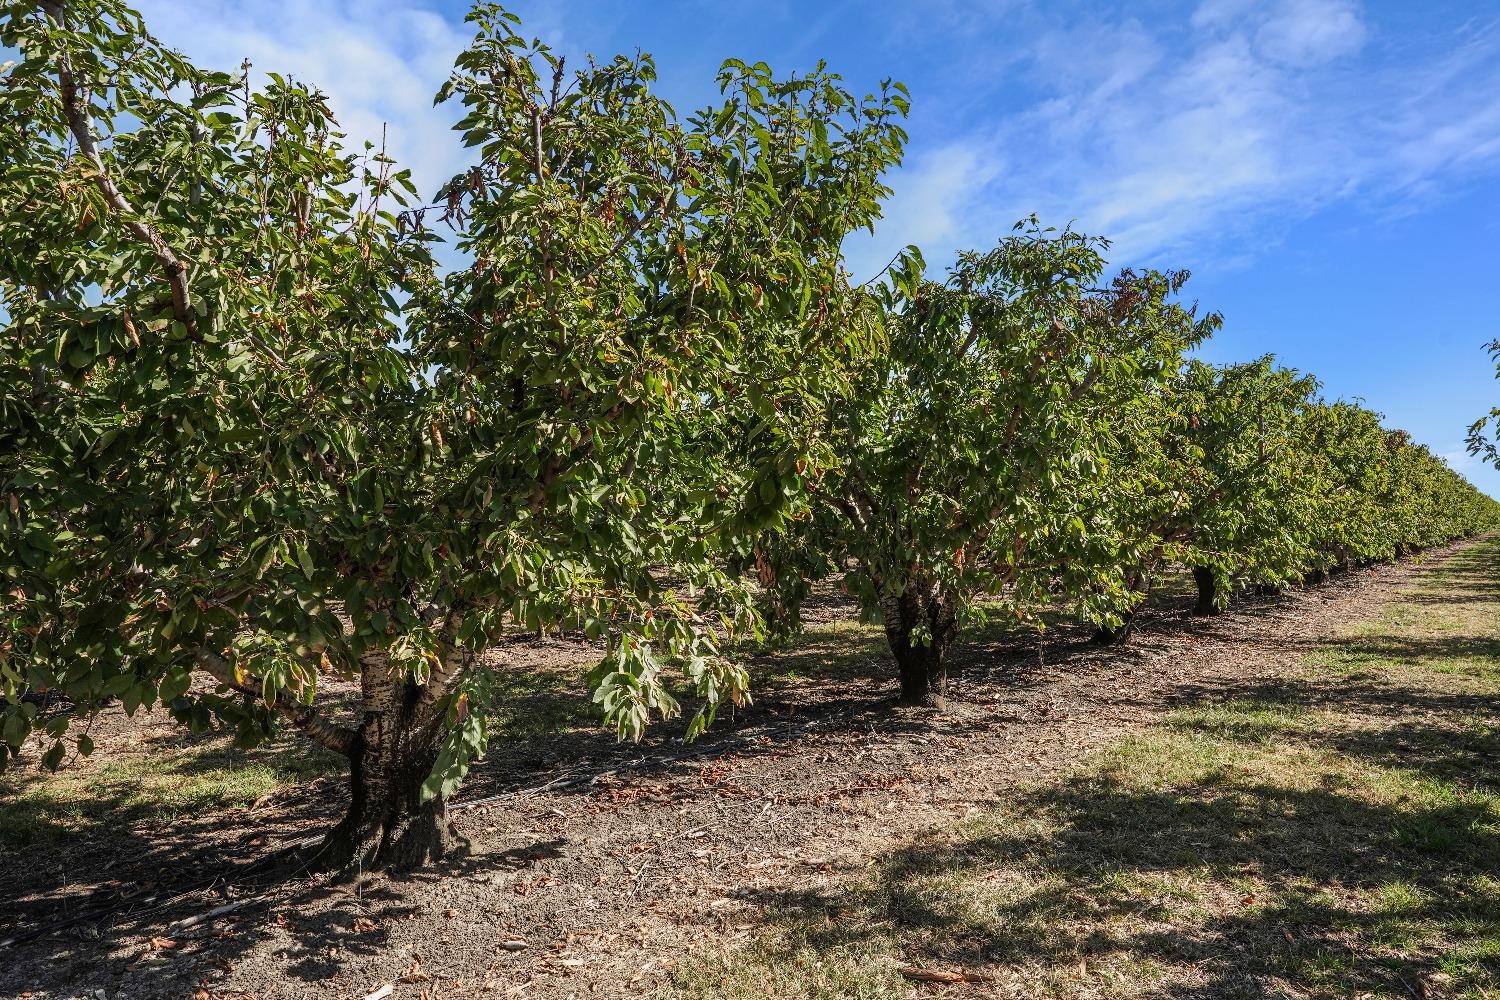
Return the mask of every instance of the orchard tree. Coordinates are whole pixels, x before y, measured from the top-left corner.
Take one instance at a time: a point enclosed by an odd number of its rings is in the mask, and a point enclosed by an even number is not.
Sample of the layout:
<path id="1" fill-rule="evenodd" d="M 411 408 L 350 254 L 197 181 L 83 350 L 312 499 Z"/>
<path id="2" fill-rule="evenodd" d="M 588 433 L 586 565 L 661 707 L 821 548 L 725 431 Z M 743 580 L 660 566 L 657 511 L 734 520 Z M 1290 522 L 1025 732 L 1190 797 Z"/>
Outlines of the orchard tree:
<path id="1" fill-rule="evenodd" d="M 1211 615 L 1221 609 L 1235 580 L 1275 589 L 1292 582 L 1320 582 L 1330 569 L 1392 558 L 1411 549 L 1475 533 L 1494 521 L 1495 505 L 1402 432 L 1385 431 L 1377 414 L 1351 402 L 1318 400 L 1316 380 L 1279 367 L 1268 357 L 1251 363 L 1217 367 L 1190 361 L 1164 392 L 1148 399 L 1150 435 L 1126 439 L 1113 467 L 1132 470 L 1111 492 L 1112 520 L 1125 541 L 1120 550 L 1145 555 L 1144 562 L 1120 565 L 1123 580 L 1144 600 L 1152 576 L 1176 566 L 1191 567 L 1199 595 L 1194 612 Z M 1098 618 L 1100 641 L 1118 641 L 1129 635 L 1130 610 Z"/>
<path id="2" fill-rule="evenodd" d="M 840 241 L 877 218 L 884 170 L 900 158 L 905 97 L 899 85 L 858 100 L 825 70 L 780 80 L 763 65 L 724 64 L 720 102 L 682 121 L 651 90 L 655 67 L 647 57 L 565 67 L 562 57 L 519 36 L 513 16 L 487 3 L 470 15 L 478 34 L 439 96 L 463 108 L 459 130 L 475 161 L 427 206 L 381 149 L 348 150 L 323 95 L 302 82 L 202 71 L 156 41 L 134 13 L 114 0 L 0 3 L 0 43 L 19 54 L 0 86 L 0 287 L 7 327 L 0 341 L 0 570 L 5 576 L 0 661 L 5 756 L 15 756 L 39 721 L 21 690 L 59 688 L 85 717 L 116 697 L 128 712 L 161 704 L 196 731 L 227 724 L 247 746 L 287 724 L 349 760 L 351 806 L 313 858 L 326 868 L 423 864 L 453 844 L 444 804 L 486 741 L 486 708 L 503 662 L 490 647 L 514 628 L 576 628 L 607 645 L 591 683 L 622 737 L 680 709 L 668 690 L 669 669 L 683 671 L 702 706 L 689 731 L 702 728 L 722 700 L 745 698 L 745 673 L 718 655 L 720 636 L 757 627 L 746 590 L 723 571 L 722 554 L 780 523 L 790 503 L 830 457 L 823 401 L 879 333 L 879 315 L 846 282 Z M 65 718 L 47 724 L 49 765 L 93 747 Z M 358 686 L 356 717 L 344 721 L 325 706 L 330 678 Z M 444 274 L 432 246 L 450 229 L 466 263 Z"/>
<path id="3" fill-rule="evenodd" d="M 1312 491 L 1316 508 L 1309 524 L 1310 563 L 1307 569 L 1313 581 L 1331 569 L 1391 559 L 1398 554 L 1395 506 L 1398 500 L 1393 448 L 1403 443 L 1380 425 L 1380 415 L 1356 403 L 1319 401 L 1308 407 L 1303 417 L 1301 474 Z"/>
<path id="4" fill-rule="evenodd" d="M 1406 431 L 1390 431 L 1385 435 L 1390 467 L 1383 507 L 1396 555 L 1407 555 L 1458 538 L 1470 536 L 1496 528 L 1497 503 L 1481 493 L 1425 446 L 1415 443 Z"/>
<path id="5" fill-rule="evenodd" d="M 1113 467 L 1123 480 L 1111 493 L 1111 521 L 1142 561 L 1120 567 L 1137 600 L 1144 599 L 1153 576 L 1173 564 L 1191 567 L 1198 594 L 1194 612 L 1206 615 L 1221 610 L 1232 580 L 1245 577 L 1274 587 L 1301 575 L 1309 559 L 1308 535 L 1313 514 L 1312 493 L 1300 441 L 1301 415 L 1317 388 L 1315 380 L 1278 366 L 1267 356 L 1254 362 L 1218 367 L 1196 360 L 1186 363 L 1164 387 L 1144 404 L 1150 411 L 1143 423 L 1148 433 L 1124 441 Z M 1129 611 L 1100 620 L 1100 639 L 1113 642 L 1128 635 Z"/>
<path id="6" fill-rule="evenodd" d="M 1404 431 L 1384 429 L 1379 414 L 1357 404 L 1342 401 L 1334 403 L 1319 402 L 1307 409 L 1300 465 L 1315 505 L 1308 533 L 1310 579 L 1321 580 L 1327 572 L 1406 555 L 1431 546 L 1493 530 L 1499 506 Z"/>
<path id="7" fill-rule="evenodd" d="M 964 623 L 998 612 L 1026 621 L 1058 599 L 1089 606 L 1112 606 L 1129 599 L 1119 581 L 1118 537 L 1103 518 L 1107 467 L 1121 437 L 1145 433 L 1135 401 L 1155 390 L 1180 366 L 1182 353 L 1212 332 L 1218 317 L 1199 318 L 1174 300 L 1186 274 L 1124 273 L 1101 287 L 1104 241 L 1070 231 L 1042 230 L 1032 219 L 990 252 L 962 254 L 945 284 L 922 280 L 920 257 L 911 253 L 898 263 L 883 293 L 890 344 L 888 353 L 864 363 L 832 414 L 841 460 L 817 482 L 810 509 L 785 536 L 764 538 L 756 552 L 774 619 L 791 626 L 811 580 L 844 571 L 843 585 L 871 619 L 882 623 L 901 677 L 903 703 L 939 705 L 946 693 L 946 653 Z"/>

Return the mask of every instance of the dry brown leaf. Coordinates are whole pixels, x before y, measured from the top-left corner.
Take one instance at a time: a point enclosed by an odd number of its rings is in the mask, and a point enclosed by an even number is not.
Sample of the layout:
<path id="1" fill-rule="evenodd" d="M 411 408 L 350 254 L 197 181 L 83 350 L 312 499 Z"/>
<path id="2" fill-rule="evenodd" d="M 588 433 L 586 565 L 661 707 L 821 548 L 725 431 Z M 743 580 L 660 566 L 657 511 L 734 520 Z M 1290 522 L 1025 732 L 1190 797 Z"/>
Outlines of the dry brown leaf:
<path id="1" fill-rule="evenodd" d="M 148 951 L 157 951 L 171 949 L 177 947 L 177 942 L 171 938 L 161 937 L 152 937 L 149 942 L 148 947 Z"/>
<path id="2" fill-rule="evenodd" d="M 363 916 L 359 916 L 354 919 L 352 926 L 353 931 L 358 934 L 362 934 L 373 933 L 379 930 L 379 925 L 372 919 Z"/>
<path id="3" fill-rule="evenodd" d="M 398 980 L 399 983 L 408 984 L 429 981 L 431 977 L 421 970 L 421 959 L 414 955 L 411 962 Z"/>

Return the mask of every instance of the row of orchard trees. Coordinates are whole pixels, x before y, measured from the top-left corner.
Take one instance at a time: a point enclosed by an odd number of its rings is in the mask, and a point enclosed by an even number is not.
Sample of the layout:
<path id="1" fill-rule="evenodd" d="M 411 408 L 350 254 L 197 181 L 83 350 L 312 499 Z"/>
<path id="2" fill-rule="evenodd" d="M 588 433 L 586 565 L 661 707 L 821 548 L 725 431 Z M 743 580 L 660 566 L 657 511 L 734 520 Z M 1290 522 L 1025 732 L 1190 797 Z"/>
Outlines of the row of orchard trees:
<path id="1" fill-rule="evenodd" d="M 1070 606 L 1108 641 L 1122 641 L 1155 576 L 1175 566 L 1192 568 L 1201 614 L 1215 613 L 1236 584 L 1273 588 L 1477 533 L 1496 524 L 1497 505 L 1403 432 L 1383 429 L 1377 414 L 1356 404 L 1320 399 L 1316 380 L 1262 360 L 1220 367 L 1187 357 L 1220 323 L 1175 301 L 1185 273 L 1125 273 L 1105 282 L 1101 241 L 1074 233 L 1039 231 L 1032 224 L 984 255 L 964 255 L 943 285 L 923 280 L 915 259 L 902 262 L 884 296 L 889 349 L 861 364 L 829 411 L 840 460 L 813 484 L 805 514 L 759 540 L 755 551 L 768 622 L 784 630 L 796 627 L 799 604 L 816 580 L 836 575 L 871 619 L 882 623 L 900 672 L 902 701 L 932 705 L 946 694 L 945 654 L 965 624 L 987 614 L 1034 621 L 1043 610 Z"/>
<path id="2" fill-rule="evenodd" d="M 699 705 L 694 734 L 722 702 L 746 697 L 746 673 L 719 650 L 724 639 L 795 621 L 796 603 L 815 577 L 849 569 L 849 588 L 884 621 L 914 701 L 942 694 L 942 655 L 963 623 L 982 611 L 1028 616 L 1062 600 L 1118 631 L 1154 573 L 1174 562 L 1203 568 L 1218 594 L 1235 578 L 1270 584 L 1476 530 L 1494 517 L 1490 502 L 1359 408 L 1315 401 L 1311 384 L 1265 364 L 1220 370 L 1183 360 L 1217 323 L 1177 304 L 1181 275 L 1127 273 L 1103 283 L 1102 243 L 1070 232 L 1023 231 L 931 283 L 912 252 L 875 288 L 853 285 L 842 264 L 844 237 L 878 218 L 885 171 L 901 159 L 906 96 L 897 84 L 860 99 L 826 71 L 778 79 L 764 65 L 725 64 L 719 102 L 682 120 L 652 92 L 653 63 L 641 57 L 569 68 L 493 4 L 474 9 L 475 39 L 438 97 L 461 108 L 459 131 L 475 162 L 426 205 L 381 150 L 348 151 L 322 94 L 300 82 L 203 71 L 158 43 L 119 0 L 0 0 L 0 46 L 19 55 L 0 83 L 0 574 L 0 763 L 41 730 L 47 765 L 93 749 L 82 720 L 108 702 L 167 709 L 192 728 L 229 727 L 246 746 L 287 725 L 349 760 L 350 809 L 310 861 L 328 867 L 422 864 L 452 846 L 444 805 L 485 742 L 501 638 L 519 628 L 573 628 L 605 644 L 592 687 L 622 737 L 678 710 L 667 677 L 680 670 Z M 359 698 L 352 718 L 327 709 L 328 680 L 349 681 Z M 25 692 L 61 690 L 74 713 L 45 718 Z M 443 268 L 433 245 L 451 237 L 462 264 Z"/>

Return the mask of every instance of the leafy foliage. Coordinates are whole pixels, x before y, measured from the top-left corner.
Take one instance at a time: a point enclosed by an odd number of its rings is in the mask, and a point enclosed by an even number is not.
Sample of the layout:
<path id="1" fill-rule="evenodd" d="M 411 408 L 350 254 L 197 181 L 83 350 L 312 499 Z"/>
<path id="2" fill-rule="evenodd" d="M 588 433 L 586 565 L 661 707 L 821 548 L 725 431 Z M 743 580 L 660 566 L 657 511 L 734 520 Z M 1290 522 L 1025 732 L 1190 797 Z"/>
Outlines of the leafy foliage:
<path id="1" fill-rule="evenodd" d="M 103 1 L 3 8 L 0 42 L 21 52 L 0 97 L 0 145 L 15 151 L 0 182 L 0 292 L 10 321 L 0 356 L 6 386 L 0 467 L 7 505 L 0 559 L 8 584 L 2 694 L 61 687 L 85 712 L 116 696 L 128 710 L 165 703 L 196 728 L 228 721 L 248 744 L 266 736 L 274 712 L 336 749 L 366 758 L 355 774 L 425 777 L 425 798 L 444 797 L 485 743 L 486 649 L 510 628 L 574 628 L 606 643 L 596 694 L 622 735 L 638 735 L 649 715 L 676 713 L 662 670 L 680 664 L 706 707 L 744 696 L 744 671 L 716 655 L 719 632 L 754 627 L 745 593 L 715 556 L 781 518 L 809 465 L 827 460 L 820 401 L 849 358 L 869 348 L 879 329 L 840 268 L 840 240 L 877 217 L 882 171 L 900 157 L 905 96 L 897 85 L 858 100 L 825 70 L 781 81 L 763 65 L 725 64 L 721 102 L 682 121 L 651 91 L 652 61 L 624 58 L 567 72 L 560 57 L 518 35 L 514 17 L 489 4 L 470 15 L 479 33 L 439 97 L 463 104 L 462 134 L 478 160 L 428 207 L 380 149 L 349 152 L 320 93 L 272 74 L 262 90 L 241 76 L 201 71 L 155 41 L 128 8 Z M 311 707 L 325 675 L 359 680 L 364 720 L 357 731 L 337 725 Z M 467 263 L 443 274 L 433 254 L 439 212 Z M 8 746 L 19 747 L 34 719 L 13 703 L 4 722 Z M 192 684 L 195 669 L 212 674 L 218 690 Z"/>
<path id="2" fill-rule="evenodd" d="M 945 650 L 967 620 L 990 613 L 1034 621 L 1042 609 L 1070 606 L 1110 638 L 1122 637 L 1154 574 L 1172 565 L 1193 566 L 1201 591 L 1200 610 L 1213 610 L 1239 582 L 1277 587 L 1351 563 L 1390 557 L 1493 527 L 1498 506 L 1402 433 L 1383 430 L 1377 415 L 1355 404 L 1323 402 L 1315 379 L 1277 366 L 1271 358 L 1219 368 L 1185 356 L 1221 322 L 1175 301 L 1186 274 L 1126 274 L 1100 289 L 1102 240 L 1038 229 L 1034 221 L 989 255 L 964 255 L 945 286 L 923 282 L 915 249 L 897 265 L 882 297 L 892 344 L 888 354 L 863 364 L 833 414 L 843 460 L 816 485 L 809 509 L 788 531 L 762 536 L 753 555 L 769 619 L 791 630 L 814 581 L 837 573 L 868 616 L 882 622 L 901 671 L 904 700 L 926 703 L 943 695 Z"/>
<path id="3" fill-rule="evenodd" d="M 486 745 L 503 639 L 520 631 L 577 630 L 604 649 L 590 680 L 603 713 L 624 739 L 681 710 L 667 679 L 678 669 L 695 695 L 694 736 L 723 701 L 747 698 L 745 670 L 719 652 L 725 637 L 762 634 L 757 601 L 777 628 L 791 628 L 812 581 L 834 574 L 886 628 L 909 701 L 942 697 L 944 651 L 966 621 L 996 611 L 1024 621 L 1061 602 L 1106 625 L 1125 620 L 1157 565 L 1196 565 L 1222 590 L 1236 579 L 1278 584 L 1352 560 L 1382 558 L 1494 525 L 1496 504 L 1362 407 L 1318 400 L 1314 381 L 1263 360 L 1221 369 L 1184 359 L 1220 322 L 1178 302 L 1186 272 L 1104 274 L 1105 240 L 1025 222 L 991 252 L 963 254 L 944 282 L 929 280 L 913 247 L 877 287 L 851 287 L 840 250 L 846 236 L 878 219 L 886 170 L 901 160 L 908 95 L 894 82 L 861 99 L 825 68 L 782 79 L 763 64 L 724 63 L 716 102 L 682 119 L 653 92 L 653 61 L 622 57 L 571 68 L 494 3 L 474 8 L 475 38 L 437 97 L 463 109 L 458 131 L 474 162 L 426 202 L 381 148 L 349 149 L 323 94 L 300 81 L 201 70 L 159 43 L 120 0 L 0 0 L 0 46 L 20 54 L 0 81 L 0 506 L 0 766 L 16 754 L 39 724 L 25 691 L 61 689 L 84 717 L 114 698 L 129 712 L 162 704 L 196 731 L 224 724 L 248 747 L 287 723 L 351 760 L 352 810 L 329 840 L 328 863 L 415 864 L 444 849 L 442 804 Z M 324 712 L 331 681 L 359 688 L 355 725 Z M 57 718 L 43 764 L 93 749 Z"/>
<path id="4" fill-rule="evenodd" d="M 1403 433 L 1383 430 L 1379 415 L 1354 403 L 1321 401 L 1315 379 L 1276 366 L 1269 356 L 1252 363 L 1217 367 L 1189 361 L 1153 405 L 1152 434 L 1131 441 L 1121 463 L 1128 468 L 1157 470 L 1152 476 L 1131 480 L 1150 487 L 1117 491 L 1115 517 L 1143 561 L 1121 567 L 1139 595 L 1144 593 L 1154 570 L 1172 563 L 1194 566 L 1206 591 L 1200 610 L 1222 600 L 1236 580 L 1277 587 L 1353 563 L 1380 560 L 1481 531 L 1494 523 L 1496 505 Z"/>
<path id="5" fill-rule="evenodd" d="M 1187 275 L 1126 272 L 1101 289 L 1104 241 L 1069 231 L 1043 230 L 1033 221 L 987 254 L 963 254 L 945 285 L 922 280 L 917 256 L 903 261 L 886 293 L 891 345 L 889 353 L 864 364 L 833 415 L 844 461 L 817 486 L 814 509 L 785 540 L 764 539 L 761 551 L 779 617 L 790 624 L 810 579 L 850 566 L 843 583 L 869 615 L 882 619 L 898 656 L 938 656 L 964 619 L 997 609 L 1023 619 L 1059 599 L 1103 608 L 1126 598 L 1119 582 L 1119 534 L 1105 518 L 1113 457 L 1124 440 L 1147 432 L 1140 400 L 1156 393 L 1179 365 L 1182 352 L 1212 332 L 1218 317 L 1199 318 L 1173 299 Z M 906 695 L 922 701 L 924 687 L 911 680 Z"/>

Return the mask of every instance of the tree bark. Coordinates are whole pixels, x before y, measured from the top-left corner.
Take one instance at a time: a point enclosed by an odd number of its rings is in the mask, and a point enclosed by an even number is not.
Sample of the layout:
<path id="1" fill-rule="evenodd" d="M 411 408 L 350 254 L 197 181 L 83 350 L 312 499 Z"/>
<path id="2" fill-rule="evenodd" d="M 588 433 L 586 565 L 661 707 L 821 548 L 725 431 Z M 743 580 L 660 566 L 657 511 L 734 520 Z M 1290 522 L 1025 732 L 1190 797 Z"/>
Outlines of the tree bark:
<path id="1" fill-rule="evenodd" d="M 900 703 L 906 705 L 942 708 L 947 696 L 946 652 L 956 633 L 956 618 L 952 602 L 929 589 L 910 586 L 903 593 L 881 600 L 888 643 L 898 667 L 901 686 Z M 926 631 L 928 642 L 918 642 L 917 638 L 922 631 Z"/>
<path id="2" fill-rule="evenodd" d="M 309 866 L 322 871 L 408 870 L 434 863 L 447 856 L 466 852 L 468 844 L 453 828 L 442 796 L 422 801 L 422 786 L 432 772 L 443 731 L 440 718 L 425 710 L 422 687 L 392 677 L 384 649 L 372 649 L 360 660 L 365 717 L 351 752 L 350 803 L 346 815 L 314 851 Z"/>
<path id="3" fill-rule="evenodd" d="M 426 753 L 404 754 L 387 745 L 362 745 L 350 768 L 350 804 L 347 813 L 315 850 L 312 868 L 324 871 L 408 870 L 435 863 L 451 853 L 461 853 L 467 845 L 453 828 L 441 796 L 421 802 L 421 788 L 430 773 L 436 755 L 429 746 Z"/>
<path id="4" fill-rule="evenodd" d="M 1213 615 L 1218 613 L 1220 609 L 1214 571 L 1205 567 L 1194 567 L 1192 573 L 1198 592 L 1198 598 L 1192 613 L 1196 615 Z"/>

